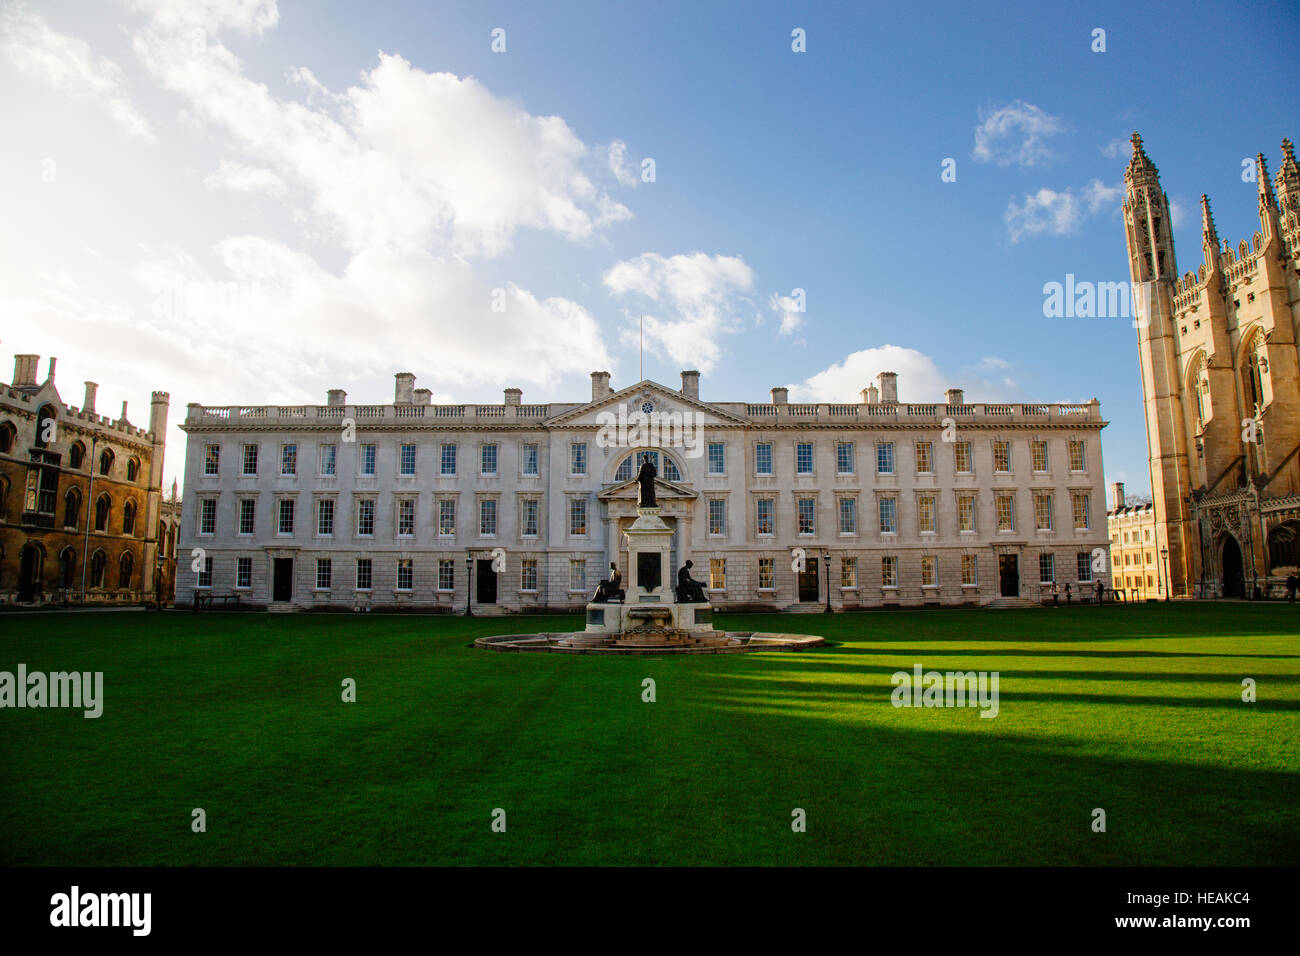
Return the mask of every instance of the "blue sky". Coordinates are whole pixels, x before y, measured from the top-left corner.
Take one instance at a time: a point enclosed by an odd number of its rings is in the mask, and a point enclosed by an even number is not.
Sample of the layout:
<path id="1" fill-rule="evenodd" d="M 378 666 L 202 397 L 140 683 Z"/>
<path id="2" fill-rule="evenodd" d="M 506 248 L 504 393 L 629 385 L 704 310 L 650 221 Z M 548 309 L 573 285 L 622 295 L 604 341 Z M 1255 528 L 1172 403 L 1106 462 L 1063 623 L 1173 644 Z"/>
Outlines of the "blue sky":
<path id="1" fill-rule="evenodd" d="M 393 372 L 409 369 L 440 400 L 499 400 L 502 387 L 522 386 L 526 401 L 581 400 L 592 368 L 608 367 L 618 388 L 637 379 L 636 314 L 651 316 L 645 375 L 673 385 L 682 367 L 701 367 L 704 399 L 762 401 L 771 385 L 791 385 L 794 398 L 851 401 L 879 370 L 898 370 L 902 401 L 936 401 L 946 385 L 965 387 L 968 401 L 1102 401 L 1106 476 L 1141 492 L 1148 484 L 1134 329 L 1122 318 L 1044 318 L 1044 282 L 1128 280 L 1119 202 L 1130 133 L 1139 130 L 1173 204 L 1180 271 L 1200 264 L 1199 194 L 1209 192 L 1220 235 L 1235 242 L 1256 230 L 1255 184 L 1241 181 L 1241 161 L 1261 151 L 1275 170 L 1283 136 L 1297 137 L 1296 16 L 1286 5 L 993 5 L 469 3 L 465 4 L 135 0 L 125 3 L 0 3 L 0 111 L 11 134 L 0 156 L 0 202 L 18 226 L 0 237 L 0 337 L 10 350 L 58 355 L 63 397 L 78 405 L 82 378 L 101 381 L 101 413 L 129 399 L 139 422 L 151 388 L 171 391 L 174 422 L 186 403 L 323 402 L 325 388 L 342 385 L 359 402 L 391 401 Z M 794 288 L 806 290 L 806 312 L 782 310 Z M 493 289 L 505 289 L 506 314 L 491 311 Z M 806 53 L 791 51 L 793 29 L 806 30 Z M 956 182 L 940 180 L 944 158 L 955 159 Z M 645 157 L 655 160 L 655 182 L 639 181 Z M 505 52 L 491 51 L 493 29 L 505 29 Z M 1105 29 L 1105 53 L 1092 52 L 1094 28 Z"/>

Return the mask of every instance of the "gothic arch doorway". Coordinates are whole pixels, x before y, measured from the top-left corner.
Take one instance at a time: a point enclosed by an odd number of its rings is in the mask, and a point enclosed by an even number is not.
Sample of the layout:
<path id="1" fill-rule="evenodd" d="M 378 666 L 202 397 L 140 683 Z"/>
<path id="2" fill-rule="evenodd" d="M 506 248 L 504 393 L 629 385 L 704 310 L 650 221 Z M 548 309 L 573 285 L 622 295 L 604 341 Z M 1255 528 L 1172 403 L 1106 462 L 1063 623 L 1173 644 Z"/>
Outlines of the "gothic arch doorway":
<path id="1" fill-rule="evenodd" d="M 18 590 L 18 601 L 24 603 L 32 602 L 39 593 L 42 567 L 42 553 L 35 545 L 27 544 L 21 551 L 20 560 Z"/>
<path id="2" fill-rule="evenodd" d="M 1242 554 L 1236 539 L 1229 535 L 1225 535 L 1221 544 L 1222 596 L 1226 598 L 1239 598 L 1244 596 L 1244 576 Z"/>
<path id="3" fill-rule="evenodd" d="M 1289 569 L 1300 566 L 1300 521 L 1290 520 L 1278 525 L 1269 532 L 1268 539 L 1269 563 L 1270 571 L 1277 569 Z"/>

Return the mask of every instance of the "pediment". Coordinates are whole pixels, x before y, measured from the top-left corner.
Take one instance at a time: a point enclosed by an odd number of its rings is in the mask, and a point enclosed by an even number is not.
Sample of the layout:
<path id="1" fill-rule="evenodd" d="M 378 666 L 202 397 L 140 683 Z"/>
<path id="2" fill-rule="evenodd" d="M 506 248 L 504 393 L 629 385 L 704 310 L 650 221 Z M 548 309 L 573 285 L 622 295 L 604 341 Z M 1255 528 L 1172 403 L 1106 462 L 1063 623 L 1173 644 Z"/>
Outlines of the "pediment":
<path id="1" fill-rule="evenodd" d="M 691 499 L 698 499 L 698 491 L 679 483 L 656 477 L 655 482 L 656 500 Z M 613 485 L 599 492 L 597 498 L 607 501 L 639 501 L 639 481 L 634 478 Z"/>
<path id="2" fill-rule="evenodd" d="M 747 425 L 747 421 L 732 414 L 649 380 L 644 380 L 636 384 L 615 392 L 601 400 L 576 408 L 547 420 L 547 426 L 565 425 L 575 427 L 602 427 L 617 423 L 621 408 L 624 421 L 641 412 L 644 404 L 648 402 L 653 406 L 652 415 L 678 416 L 678 421 L 686 420 L 691 427 L 726 426 Z M 690 418 L 681 419 L 687 412 Z"/>

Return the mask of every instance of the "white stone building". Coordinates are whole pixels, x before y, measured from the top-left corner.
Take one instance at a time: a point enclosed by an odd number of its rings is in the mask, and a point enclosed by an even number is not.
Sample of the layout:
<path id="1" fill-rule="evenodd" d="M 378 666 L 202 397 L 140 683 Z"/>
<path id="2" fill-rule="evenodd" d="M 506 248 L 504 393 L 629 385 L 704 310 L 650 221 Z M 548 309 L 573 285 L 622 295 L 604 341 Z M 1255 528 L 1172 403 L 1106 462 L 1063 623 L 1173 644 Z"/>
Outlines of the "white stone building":
<path id="1" fill-rule="evenodd" d="M 359 606 L 464 612 L 469 597 L 476 613 L 582 608 L 613 560 L 628 580 L 621 534 L 636 516 L 638 456 L 655 455 L 661 516 L 674 528 L 673 568 L 690 559 L 716 607 L 794 609 L 973 604 L 1048 599 L 1052 583 L 1091 595 L 1095 574 L 1110 583 L 1099 405 L 966 404 L 956 388 L 938 404 L 899 404 L 896 375 L 886 372 L 852 404 L 789 404 L 785 388 L 773 388 L 770 403 L 706 402 L 699 398 L 699 372 L 687 371 L 678 390 L 648 380 L 614 392 L 606 372 L 593 373 L 590 401 L 523 405 L 519 389 L 507 389 L 500 405 L 433 405 L 410 373 L 399 373 L 392 405 L 351 405 L 342 390 L 330 390 L 326 406 L 189 406 L 183 426 L 188 435 L 176 603 L 190 605 L 198 594 L 239 597 L 241 604 L 349 610 Z"/>

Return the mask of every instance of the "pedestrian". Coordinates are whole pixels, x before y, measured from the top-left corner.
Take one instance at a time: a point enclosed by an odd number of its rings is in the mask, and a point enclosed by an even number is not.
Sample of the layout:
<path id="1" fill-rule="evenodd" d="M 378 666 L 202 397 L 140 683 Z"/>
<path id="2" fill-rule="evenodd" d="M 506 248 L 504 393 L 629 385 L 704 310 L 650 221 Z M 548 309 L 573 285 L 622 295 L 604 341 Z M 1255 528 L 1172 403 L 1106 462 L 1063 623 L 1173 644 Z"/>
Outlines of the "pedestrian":
<path id="1" fill-rule="evenodd" d="M 1096 597 L 1098 605 L 1104 604 L 1104 585 L 1100 577 L 1095 584 Z"/>
<path id="2" fill-rule="evenodd" d="M 1300 579 L 1294 571 L 1286 578 L 1286 587 L 1287 599 L 1289 603 L 1294 604 L 1296 600 L 1297 590 L 1300 589 Z"/>
<path id="3" fill-rule="evenodd" d="M 1058 585 L 1054 580 L 1051 587 L 1051 593 L 1054 606 L 1058 604 Z"/>
<path id="4" fill-rule="evenodd" d="M 1071 586 L 1068 582 L 1065 587 L 1065 595 L 1067 604 L 1070 604 L 1072 600 Z"/>

